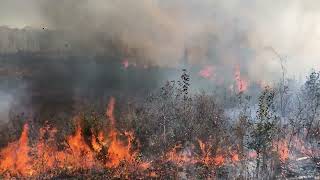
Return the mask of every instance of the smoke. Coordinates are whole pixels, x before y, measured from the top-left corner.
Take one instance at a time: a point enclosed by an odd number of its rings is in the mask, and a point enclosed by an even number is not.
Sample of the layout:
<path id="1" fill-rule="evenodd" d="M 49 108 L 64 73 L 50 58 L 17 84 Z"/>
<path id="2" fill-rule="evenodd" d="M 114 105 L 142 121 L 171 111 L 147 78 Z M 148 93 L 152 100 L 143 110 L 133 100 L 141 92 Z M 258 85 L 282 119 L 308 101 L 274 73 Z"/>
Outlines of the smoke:
<path id="1" fill-rule="evenodd" d="M 249 78 L 265 79 L 271 79 L 280 74 L 280 65 L 278 57 L 267 47 L 272 47 L 287 60 L 288 71 L 292 73 L 304 73 L 312 67 L 319 67 L 317 61 L 319 54 L 316 48 L 319 42 L 320 29 L 316 20 L 319 14 L 320 3 L 314 0 L 300 1 L 250 1 L 230 0 L 226 1 L 216 0 L 177 0 L 173 1 L 163 0 L 141 0 L 137 1 L 123 0 L 78 0 L 54 1 L 46 0 L 39 3 L 41 15 L 48 27 L 70 32 L 73 40 L 76 40 L 78 46 L 103 51 L 107 48 L 104 40 L 113 40 L 120 44 L 126 51 L 138 54 L 140 58 L 158 65 L 175 66 L 184 55 L 185 49 L 189 49 L 190 63 L 218 65 L 222 68 L 234 69 L 238 64 Z M 298 62 L 304 60 L 303 66 Z"/>
<path id="2" fill-rule="evenodd" d="M 9 118 L 10 106 L 12 105 L 13 99 L 12 95 L 9 94 L 5 92 L 0 91 L 0 124 L 5 123 L 3 122 L 8 122 Z"/>
<path id="3" fill-rule="evenodd" d="M 146 0 L 138 1 L 108 1 L 97 0 L 91 1 L 79 0 L 69 0 L 58 3 L 51 1 L 47 1 L 41 5 L 46 22 L 50 28 L 62 30 L 69 32 L 72 36 L 72 41 L 77 41 L 77 46 L 81 46 L 90 49 L 94 48 L 98 52 L 103 51 L 108 49 L 108 44 L 110 40 L 116 42 L 125 51 L 130 52 L 135 51 L 138 56 L 165 65 L 171 64 L 173 59 L 178 59 L 182 53 L 184 44 L 184 34 L 181 30 L 180 23 L 169 11 L 165 11 L 153 1 Z"/>
<path id="4" fill-rule="evenodd" d="M 0 9 L 3 22 L 24 22 L 28 25 L 36 25 L 61 31 L 61 40 L 80 52 L 107 53 L 111 42 L 124 52 L 138 58 L 134 60 L 165 66 L 176 66 L 183 57 L 187 48 L 189 62 L 203 65 L 213 65 L 229 74 L 233 71 L 236 66 L 240 65 L 243 74 L 254 80 L 271 80 L 279 77 L 281 69 L 278 57 L 271 51 L 270 47 L 276 50 L 286 61 L 287 70 L 290 75 L 299 74 L 303 75 L 312 68 L 319 68 L 318 60 L 320 55 L 317 50 L 319 42 L 320 28 L 318 24 L 320 3 L 315 0 L 254 1 L 228 0 L 143 0 L 136 1 L 126 0 L 66 0 L 57 2 L 49 0 L 31 0 L 27 3 L 14 0 L 4 0 L 3 5 Z"/>

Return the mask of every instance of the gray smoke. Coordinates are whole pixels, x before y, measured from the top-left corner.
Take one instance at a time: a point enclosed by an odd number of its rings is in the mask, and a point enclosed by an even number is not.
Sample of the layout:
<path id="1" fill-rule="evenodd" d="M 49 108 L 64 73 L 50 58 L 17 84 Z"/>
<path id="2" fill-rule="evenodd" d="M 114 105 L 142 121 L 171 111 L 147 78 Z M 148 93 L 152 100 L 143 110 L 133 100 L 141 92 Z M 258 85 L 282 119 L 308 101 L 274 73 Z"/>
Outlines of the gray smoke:
<path id="1" fill-rule="evenodd" d="M 5 92 L 0 91 L 0 124 L 5 123 L 3 122 L 8 122 L 9 118 L 10 110 L 10 108 L 13 102 L 13 98 L 12 95 L 9 94 Z"/>
<path id="2" fill-rule="evenodd" d="M 288 61 L 286 61 L 288 73 L 293 74 L 308 72 L 310 68 L 318 68 L 320 64 L 316 61 L 320 55 L 316 49 L 319 42 L 320 28 L 317 22 L 319 15 L 320 2 L 313 0 L 256 1 L 226 0 L 141 0 L 137 1 L 125 0 L 66 0 L 62 1 L 42 0 L 30 0 L 26 8 L 35 11 L 32 16 L 40 16 L 31 23 L 51 29 L 62 30 L 65 35 L 63 40 L 71 44 L 73 48 L 78 48 L 96 52 L 105 52 L 109 41 L 115 42 L 129 54 L 133 54 L 140 59 L 159 65 L 175 66 L 184 55 L 187 48 L 190 62 L 203 65 L 210 64 L 233 71 L 234 67 L 239 65 L 246 76 L 255 79 L 273 80 L 280 75 L 280 65 L 278 57 L 270 50 L 270 46 Z M 9 3 L 12 8 L 21 5 L 20 1 L 13 0 Z"/>

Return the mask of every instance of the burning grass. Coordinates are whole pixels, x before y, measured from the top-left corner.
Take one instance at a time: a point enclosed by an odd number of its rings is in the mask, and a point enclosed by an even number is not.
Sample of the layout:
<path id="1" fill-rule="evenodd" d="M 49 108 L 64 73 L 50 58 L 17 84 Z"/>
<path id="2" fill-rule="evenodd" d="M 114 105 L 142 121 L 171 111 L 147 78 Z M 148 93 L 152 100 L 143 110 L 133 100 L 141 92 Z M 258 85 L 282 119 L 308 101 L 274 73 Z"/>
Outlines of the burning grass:
<path id="1" fill-rule="evenodd" d="M 76 128 L 74 134 L 67 136 L 65 142 L 59 148 L 55 138 L 55 136 L 58 130 L 49 126 L 44 127 L 39 130 L 40 137 L 35 144 L 30 145 L 28 137 L 28 124 L 24 125 L 22 133 L 19 139 L 15 142 L 9 143 L 7 147 L 0 150 L 0 172 L 5 177 L 35 177 L 39 175 L 54 171 L 68 171 L 72 172 L 80 170 L 91 170 L 114 169 L 119 167 L 124 162 L 131 165 L 133 167 L 140 167 L 138 166 L 144 162 L 139 162 L 137 156 L 137 152 L 132 149 L 132 142 L 134 138 L 133 133 L 128 131 L 128 132 L 121 133 L 114 128 L 115 120 L 113 113 L 115 100 L 112 98 L 108 107 L 107 113 L 107 117 L 110 121 L 109 133 L 106 134 L 101 131 L 97 134 L 92 133 L 91 142 L 84 136 L 82 127 L 81 126 L 81 119 L 75 117 Z"/>
<path id="2" fill-rule="evenodd" d="M 189 168 L 198 166 L 213 169 L 218 168 L 227 163 L 237 163 L 239 159 L 236 154 L 232 155 L 221 151 L 211 154 L 211 146 L 199 140 L 197 144 L 192 144 L 184 147 L 182 143 L 175 146 L 167 151 L 162 152 L 162 155 L 157 158 L 150 160 L 141 157 L 140 148 L 138 141 L 135 136 L 133 131 L 129 131 L 121 132 L 115 128 L 116 120 L 114 115 L 115 99 L 111 97 L 106 113 L 106 118 L 109 124 L 107 133 L 99 129 L 98 133 L 93 133 L 97 130 L 91 130 L 91 137 L 86 137 L 83 132 L 82 121 L 79 117 L 74 118 L 75 126 L 75 132 L 66 137 L 64 142 L 60 144 L 57 143 L 56 136 L 59 131 L 54 127 L 47 125 L 39 129 L 39 138 L 33 143 L 31 143 L 28 135 L 29 129 L 29 125 L 25 123 L 20 137 L 17 141 L 10 143 L 0 151 L 0 172 L 4 178 L 21 177 L 30 178 L 34 178 L 73 177 L 81 176 L 91 174 L 100 178 L 106 177 L 133 178 L 143 178 L 152 177 L 152 178 L 180 176 L 179 172 L 184 168 L 189 167 Z M 133 144 L 137 144 L 135 148 Z M 200 150 L 198 153 L 196 149 Z"/>
<path id="3" fill-rule="evenodd" d="M 141 153 L 142 148 L 133 130 L 129 130 L 121 132 L 116 127 L 116 119 L 114 112 L 116 100 L 111 97 L 106 111 L 105 118 L 108 123 L 107 127 L 99 129 L 91 129 L 89 136 L 84 134 L 83 121 L 79 116 L 74 118 L 75 129 L 73 133 L 65 137 L 65 139 L 62 143 L 58 143 L 56 137 L 59 132 L 56 128 L 49 125 L 48 124 L 39 129 L 39 136 L 37 140 L 32 143 L 29 137 L 29 125 L 25 124 L 19 139 L 10 143 L 5 147 L 0 150 L 0 172 L 5 179 L 15 178 L 39 178 L 43 179 L 77 177 L 85 177 L 93 179 L 120 178 L 126 179 L 147 178 L 165 179 L 174 177 L 179 178 L 190 178 L 195 176 L 198 178 L 215 178 L 223 176 L 225 168 L 233 169 L 235 175 L 239 176 L 238 170 L 241 164 L 252 161 L 258 158 L 257 155 L 252 156 L 252 152 L 247 151 L 246 153 L 239 149 L 239 145 L 226 144 L 222 146 L 216 145 L 217 139 L 211 137 L 206 141 L 200 139 L 196 139 L 187 143 L 177 143 L 170 147 L 159 150 L 160 155 L 149 158 Z M 278 154 L 279 159 L 282 163 L 286 163 L 290 155 L 287 139 L 283 139 L 273 143 L 273 148 L 272 152 Z M 297 146 L 294 148 L 302 148 L 305 153 L 309 151 L 296 138 Z"/>
<path id="4" fill-rule="evenodd" d="M 231 120 L 227 117 L 222 105 L 217 103 L 215 97 L 204 93 L 192 96 L 188 95 L 189 77 L 185 72 L 179 82 L 168 82 L 160 91 L 153 94 L 142 102 L 129 103 L 126 107 L 121 109 L 115 98 L 110 98 L 106 110 L 100 114 L 93 113 L 94 117 L 90 118 L 79 115 L 72 119 L 72 131 L 68 132 L 54 124 L 47 123 L 38 129 L 30 120 L 24 124 L 19 139 L 11 142 L 0 148 L 0 177 L 7 179 L 15 178 L 44 179 L 80 178 L 93 179 L 234 179 L 272 179 L 294 177 L 299 177 L 302 164 L 307 164 L 306 169 L 310 168 L 307 173 L 315 177 L 319 175 L 319 163 L 320 151 L 317 145 L 317 136 L 307 132 L 314 132 L 314 128 L 310 131 L 304 127 L 298 129 L 297 124 L 282 124 L 275 108 L 277 93 L 271 88 L 267 88 L 262 92 L 257 105 L 256 117 L 251 118 L 246 102 L 249 98 L 245 97 L 245 88 L 239 88 L 238 98 L 241 102 L 239 117 Z M 36 129 L 38 133 L 33 133 L 32 129 Z"/>

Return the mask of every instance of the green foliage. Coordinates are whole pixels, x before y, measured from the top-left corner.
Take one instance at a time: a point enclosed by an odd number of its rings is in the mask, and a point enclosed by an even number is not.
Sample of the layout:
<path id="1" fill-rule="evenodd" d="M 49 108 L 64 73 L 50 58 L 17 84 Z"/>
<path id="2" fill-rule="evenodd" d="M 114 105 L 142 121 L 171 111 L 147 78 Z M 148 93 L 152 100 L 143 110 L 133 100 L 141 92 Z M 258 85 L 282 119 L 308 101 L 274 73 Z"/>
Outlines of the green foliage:
<path id="1" fill-rule="evenodd" d="M 307 79 L 306 83 L 305 81 L 303 92 L 307 101 L 310 103 L 312 110 L 316 110 L 316 109 L 320 104 L 320 72 L 317 72 L 313 71 L 309 76 Z"/>
<path id="2" fill-rule="evenodd" d="M 305 83 L 305 91 L 304 91 L 309 98 L 312 99 L 316 100 L 319 104 L 320 98 L 320 72 L 316 72 L 314 71 L 313 70 L 307 79 L 307 81 Z"/>
<path id="3" fill-rule="evenodd" d="M 318 127 L 320 122 L 318 119 L 319 115 L 320 101 L 320 72 L 318 72 L 312 71 L 310 75 L 307 77 L 307 81 L 305 82 L 304 87 L 302 91 L 304 96 L 304 111 L 303 115 L 304 125 L 307 129 L 307 137 L 316 136 L 317 136 L 318 133 L 317 128 Z"/>
<path id="4" fill-rule="evenodd" d="M 258 154 L 261 153 L 271 147 L 271 143 L 276 129 L 276 124 L 275 120 L 277 119 L 276 115 L 274 113 L 274 100 L 275 94 L 274 90 L 271 89 L 267 87 L 262 93 L 260 97 L 259 98 L 259 103 L 257 113 L 257 122 L 254 123 L 252 129 L 250 133 L 250 137 L 251 139 L 248 144 L 249 148 L 255 150 Z"/>

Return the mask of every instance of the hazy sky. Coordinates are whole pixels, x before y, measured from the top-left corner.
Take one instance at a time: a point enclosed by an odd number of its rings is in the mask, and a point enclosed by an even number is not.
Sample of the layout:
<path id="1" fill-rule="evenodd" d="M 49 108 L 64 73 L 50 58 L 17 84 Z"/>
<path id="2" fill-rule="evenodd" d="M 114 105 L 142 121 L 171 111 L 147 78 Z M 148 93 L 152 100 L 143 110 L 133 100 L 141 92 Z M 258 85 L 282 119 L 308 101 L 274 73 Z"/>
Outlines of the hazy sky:
<path id="1" fill-rule="evenodd" d="M 233 44 L 233 39 L 237 38 L 239 32 L 243 32 L 246 42 L 245 47 L 255 51 L 250 63 L 249 72 L 253 77 L 265 72 L 272 73 L 279 70 L 279 64 L 274 55 L 266 50 L 270 46 L 277 50 L 281 55 L 288 58 L 287 64 L 289 73 L 298 72 L 304 73 L 312 68 L 320 68 L 320 0 L 314 0 L 134 0 L 12 0 L 0 0 L 0 25 L 8 25 L 14 27 L 34 26 L 39 27 L 46 26 L 58 28 L 67 28 L 79 31 L 83 34 L 87 31 L 91 32 L 104 31 L 117 36 L 121 31 L 121 35 L 131 46 L 142 46 L 151 56 L 166 59 L 170 56 L 182 54 L 185 43 L 196 36 L 200 41 L 200 47 L 207 37 L 202 34 L 212 33 L 218 36 L 223 48 Z M 226 59 L 230 58 L 226 50 Z"/>
<path id="2" fill-rule="evenodd" d="M 0 0 L 0 25 L 6 25 L 11 27 L 15 27 L 36 26 L 40 26 L 43 22 L 39 13 L 39 10 L 36 1 L 38 0 Z"/>

